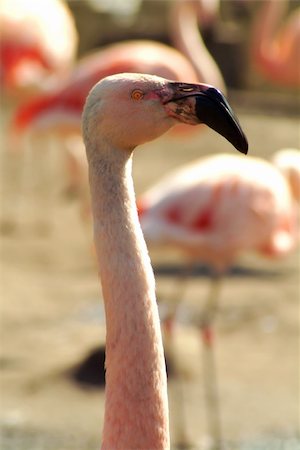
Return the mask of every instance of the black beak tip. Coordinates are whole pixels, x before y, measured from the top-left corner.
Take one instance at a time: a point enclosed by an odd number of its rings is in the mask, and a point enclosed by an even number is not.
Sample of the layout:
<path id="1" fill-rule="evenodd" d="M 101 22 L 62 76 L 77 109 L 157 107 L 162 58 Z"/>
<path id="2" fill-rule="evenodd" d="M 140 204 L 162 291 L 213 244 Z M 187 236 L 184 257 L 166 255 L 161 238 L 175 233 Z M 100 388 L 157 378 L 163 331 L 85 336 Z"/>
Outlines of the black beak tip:
<path id="1" fill-rule="evenodd" d="M 248 142 L 246 137 L 243 133 L 241 136 L 240 142 L 236 145 L 236 149 L 242 153 L 246 155 L 247 155 L 248 151 Z"/>
<path id="2" fill-rule="evenodd" d="M 213 87 L 210 87 L 197 97 L 196 102 L 196 113 L 200 122 L 204 123 L 223 136 L 239 151 L 244 154 L 247 154 L 248 150 L 248 141 L 239 123 L 237 118 L 223 94 Z"/>

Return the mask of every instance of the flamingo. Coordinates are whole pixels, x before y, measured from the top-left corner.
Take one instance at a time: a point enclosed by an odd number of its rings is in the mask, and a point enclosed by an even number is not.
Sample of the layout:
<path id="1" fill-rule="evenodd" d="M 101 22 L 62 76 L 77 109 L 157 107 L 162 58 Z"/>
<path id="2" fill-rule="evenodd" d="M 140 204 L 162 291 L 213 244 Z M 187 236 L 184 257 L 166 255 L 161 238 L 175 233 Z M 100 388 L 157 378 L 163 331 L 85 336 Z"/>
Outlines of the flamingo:
<path id="1" fill-rule="evenodd" d="M 283 24 L 279 25 L 283 18 L 286 11 L 288 2 L 285 0 L 280 1 L 276 0 L 264 0 L 258 12 L 254 22 L 252 37 L 252 46 L 251 50 L 253 63 L 266 80 L 278 85 L 292 87 L 296 88 L 300 86 L 300 8 L 295 9 L 288 17 Z"/>
<path id="2" fill-rule="evenodd" d="M 40 3 L 33 0 L 2 0 L 0 4 L 0 35 L 1 39 L 0 50 L 1 63 L 0 76 L 0 82 L 4 93 L 14 97 L 25 94 L 29 91 L 39 89 L 42 83 L 46 78 L 55 73 L 63 74 L 70 69 L 76 55 L 78 38 L 73 18 L 65 3 L 61 0 L 46 0 Z"/>
<path id="3" fill-rule="evenodd" d="M 271 163 L 259 158 L 250 157 L 246 158 L 228 154 L 219 154 L 214 156 L 203 157 L 176 170 L 148 189 L 138 200 L 139 217 L 146 242 L 153 246 L 171 246 L 180 250 L 188 262 L 188 268 L 200 260 L 207 263 L 213 270 L 211 289 L 201 317 L 193 317 L 203 339 L 204 355 L 204 365 L 208 416 L 210 433 L 215 443 L 215 448 L 221 448 L 221 430 L 213 354 L 213 320 L 216 313 L 222 277 L 241 253 L 248 251 L 257 251 L 260 255 L 271 258 L 282 257 L 294 249 L 298 240 L 297 219 L 292 187 L 285 176 Z M 300 176 L 299 172 L 300 152 L 285 150 L 274 154 L 274 163 L 293 173 L 298 170 L 298 178 L 290 176 L 290 181 L 299 188 Z M 174 357 L 172 334 L 176 312 L 182 293 L 182 278 L 180 287 L 174 297 L 170 311 L 165 321 L 166 333 L 171 353 Z"/>
<path id="4" fill-rule="evenodd" d="M 169 449 L 167 385 L 162 341 L 155 295 L 154 277 L 146 246 L 139 223 L 135 200 L 131 170 L 133 149 L 139 145 L 152 140 L 164 133 L 178 122 L 194 125 L 204 122 L 228 139 L 239 150 L 246 154 L 248 147 L 247 140 L 230 107 L 223 96 L 211 86 L 170 81 L 159 77 L 142 74 L 119 74 L 102 79 L 89 93 L 83 112 L 82 127 L 89 168 L 89 177 L 94 228 L 94 238 L 105 307 L 107 332 L 106 341 L 106 394 L 102 449 Z"/>
<path id="5" fill-rule="evenodd" d="M 246 159 L 227 154 L 220 154 L 215 156 L 202 158 L 179 169 L 162 180 L 143 194 L 139 200 L 140 217 L 145 236 L 154 244 L 169 244 L 177 246 L 193 259 L 200 259 L 212 265 L 221 272 L 231 265 L 241 251 L 256 250 L 264 255 L 280 255 L 290 251 L 294 244 L 293 235 L 292 195 L 288 183 L 283 176 L 271 163 L 259 158 L 250 157 Z M 237 203 L 242 205 L 244 213 L 240 215 L 240 208 L 238 211 L 239 219 L 238 223 L 233 213 Z M 276 159 L 280 163 L 278 152 Z M 233 230 L 232 223 L 236 223 Z"/>
<path id="6" fill-rule="evenodd" d="M 1 124 L 2 131 L 7 134 L 11 118 L 15 113 L 20 104 L 25 101 L 30 101 L 45 89 L 55 85 L 57 79 L 61 80 L 69 72 L 76 56 L 78 39 L 77 33 L 73 17 L 65 1 L 61 0 L 46 0 L 41 2 L 34 0 L 0 0 L 0 87 L 3 114 Z M 18 193 L 32 187 L 32 170 L 25 167 L 32 167 L 31 160 L 31 148 L 24 146 L 24 150 L 21 155 L 13 155 L 10 151 L 2 153 L 2 164 L 7 164 L 7 160 L 17 156 L 15 177 L 19 185 L 17 189 Z M 17 224 L 16 216 L 23 216 L 21 210 L 24 206 L 17 195 L 13 217 L 6 220 L 10 230 Z M 4 143 L 4 149 L 16 149 L 19 143 L 12 139 Z"/>

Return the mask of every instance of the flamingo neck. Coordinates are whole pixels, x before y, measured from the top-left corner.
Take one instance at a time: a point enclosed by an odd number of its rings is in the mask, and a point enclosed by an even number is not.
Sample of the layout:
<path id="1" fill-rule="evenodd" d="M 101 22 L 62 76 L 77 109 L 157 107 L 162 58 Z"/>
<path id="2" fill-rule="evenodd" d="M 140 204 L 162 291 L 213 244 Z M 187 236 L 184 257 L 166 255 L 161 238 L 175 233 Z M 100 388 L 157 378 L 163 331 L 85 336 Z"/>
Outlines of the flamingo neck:
<path id="1" fill-rule="evenodd" d="M 171 8 L 171 19 L 170 23 L 171 27 L 171 36 L 175 46 L 181 52 L 189 59 L 197 73 L 200 82 L 205 83 L 212 84 L 224 92 L 226 92 L 225 82 L 217 65 L 206 47 L 198 28 L 197 11 L 197 6 L 195 2 L 178 0 L 173 3 Z"/>
<path id="2" fill-rule="evenodd" d="M 253 59 L 258 66 L 264 67 L 264 70 L 273 72 L 276 68 L 276 64 L 278 64 L 278 57 L 277 53 L 278 49 L 276 44 L 275 33 L 278 26 L 287 8 L 287 4 L 286 0 L 265 0 L 259 10 L 254 22 L 252 34 L 253 38 L 252 43 L 252 47 Z"/>
<path id="3" fill-rule="evenodd" d="M 100 147 L 93 149 L 88 155 L 92 207 L 94 219 L 94 235 L 105 306 L 107 334 L 106 339 L 106 398 L 102 449 L 122 448 L 135 449 L 169 449 L 167 386 L 164 357 L 157 305 L 155 295 L 155 282 L 146 246 L 139 223 L 136 209 L 134 189 L 131 173 L 131 153 L 125 150 L 113 149 L 102 143 Z"/>

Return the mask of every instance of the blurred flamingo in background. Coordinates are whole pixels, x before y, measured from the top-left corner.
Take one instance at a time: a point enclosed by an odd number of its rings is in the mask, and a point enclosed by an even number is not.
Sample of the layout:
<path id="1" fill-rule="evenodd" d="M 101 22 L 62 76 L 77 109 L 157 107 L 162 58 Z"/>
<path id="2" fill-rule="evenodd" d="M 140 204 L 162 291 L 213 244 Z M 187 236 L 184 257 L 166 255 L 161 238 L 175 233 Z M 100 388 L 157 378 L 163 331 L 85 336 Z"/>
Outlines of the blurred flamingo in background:
<path id="1" fill-rule="evenodd" d="M 19 148 L 30 157 L 30 152 L 34 151 L 35 145 L 34 141 L 39 137 L 44 140 L 43 153 L 38 148 L 38 159 L 53 158 L 53 148 L 49 147 L 50 138 L 56 140 L 56 149 L 66 165 L 68 181 L 68 191 L 73 187 L 87 198 L 87 187 L 85 174 L 86 168 L 86 158 L 81 139 L 81 114 L 86 97 L 93 85 L 101 79 L 109 75 L 121 72 L 135 72 L 153 74 L 158 74 L 169 79 L 186 80 L 194 83 L 197 79 L 195 71 L 187 59 L 176 50 L 161 43 L 148 41 L 130 41 L 111 45 L 106 48 L 91 55 L 85 57 L 77 64 L 68 78 L 63 80 L 59 87 L 48 91 L 26 103 L 19 108 L 14 118 L 10 135 L 14 140 L 13 148 Z M 31 164 L 27 163 L 28 170 L 23 170 L 20 192 L 29 184 L 32 177 Z M 25 131 L 30 131 L 30 139 L 26 148 L 21 138 L 26 137 Z M 16 202 L 16 210 L 22 209 L 22 203 Z M 71 147 L 73 141 L 77 141 L 74 151 Z M 50 222 L 49 216 L 44 218 L 45 224 Z M 75 135 L 80 141 L 72 139 Z M 14 221 L 19 222 L 18 216 Z M 49 195 L 47 200 L 48 204 L 50 200 Z M 82 174 L 84 178 L 78 178 Z M 17 215 L 21 215 L 18 211 Z"/>
<path id="2" fill-rule="evenodd" d="M 151 243 L 178 245 L 191 260 L 202 260 L 213 266 L 219 273 L 229 267 L 241 252 L 247 250 L 255 250 L 266 256 L 279 256 L 290 251 L 295 246 L 294 233 L 295 229 L 293 196 L 288 181 L 274 165 L 262 159 L 251 157 L 245 158 L 233 155 L 221 154 L 216 156 L 206 157 L 180 168 L 144 193 L 139 200 L 140 219 L 146 236 Z M 277 153 L 273 160 L 279 165 L 281 153 Z M 299 151 L 294 150 L 295 154 L 299 158 Z M 238 211 L 239 219 L 234 218 Z"/>
<path id="3" fill-rule="evenodd" d="M 201 22 L 202 15 L 206 23 L 217 15 L 218 2 L 214 2 L 214 8 L 204 0 L 190 1 L 179 0 L 171 5 L 172 29 L 177 28 L 178 40 L 185 43 L 185 48 L 189 50 L 187 57 L 176 49 L 159 42 L 142 40 L 132 41 L 126 41 L 110 45 L 89 55 L 82 58 L 74 68 L 68 77 L 63 79 L 58 87 L 49 90 L 31 101 L 23 103 L 14 116 L 11 135 L 20 137 L 24 131 L 31 131 L 34 136 L 39 134 L 43 137 L 48 131 L 55 132 L 60 144 L 63 148 L 63 154 L 66 159 L 66 167 L 72 170 L 69 173 L 70 185 L 75 186 L 80 174 L 84 174 L 86 169 L 85 153 L 80 154 L 80 146 L 77 142 L 74 152 L 70 147 L 72 140 L 67 140 L 72 135 L 80 135 L 81 129 L 80 125 L 82 109 L 86 96 L 93 85 L 102 78 L 115 73 L 124 72 L 146 73 L 158 75 L 168 79 L 191 82 L 199 81 L 212 84 L 224 89 L 224 82 L 217 66 L 212 64 L 212 58 L 205 48 L 197 26 L 197 17 Z M 78 190 L 82 190 L 86 199 L 86 178 L 84 175 Z M 175 134 L 182 131 L 192 133 L 186 125 L 178 125 Z M 24 185 L 30 177 L 30 173 L 23 175 Z M 188 28 L 190 33 L 185 35 Z M 188 46 L 188 39 L 192 40 Z"/>
<path id="4" fill-rule="evenodd" d="M 227 154 L 204 157 L 190 164 L 184 166 L 167 176 L 144 193 L 138 200 L 138 208 L 142 229 L 147 243 L 151 246 L 171 246 L 180 250 L 188 262 L 189 268 L 199 261 L 207 263 L 212 269 L 213 274 L 211 288 L 201 316 L 193 314 L 195 323 L 200 329 L 203 341 L 204 353 L 204 377 L 207 399 L 207 407 L 210 432 L 216 442 L 221 442 L 221 431 L 216 383 L 216 374 L 213 355 L 213 337 L 212 326 L 217 307 L 222 277 L 232 265 L 239 255 L 247 251 L 255 251 L 261 255 L 270 258 L 283 257 L 294 249 L 298 241 L 299 233 L 293 185 L 300 182 L 300 151 L 294 150 L 292 152 L 282 151 L 275 154 L 274 159 L 280 168 L 289 168 L 289 173 L 295 173 L 294 177 L 286 177 L 272 164 L 262 159 L 251 157 L 244 157 Z M 172 331 L 177 308 L 183 292 L 182 276 L 165 321 L 166 334 L 173 358 L 175 351 L 172 341 Z M 186 278 L 189 272 L 188 268 L 182 275 Z"/>
<path id="5" fill-rule="evenodd" d="M 81 59 L 68 77 L 58 89 L 51 90 L 38 98 L 21 106 L 14 119 L 13 125 L 16 132 L 21 132 L 33 126 L 34 130 L 48 130 L 49 128 L 61 131 L 65 134 L 74 133 L 80 134 L 80 119 L 85 99 L 90 89 L 95 83 L 108 75 L 125 72 L 131 72 L 155 74 L 176 80 L 187 80 L 191 82 L 196 82 L 197 76 L 192 66 L 186 58 L 174 49 L 158 42 L 144 41 L 125 41 L 125 42 L 113 44 Z"/>
<path id="6" fill-rule="evenodd" d="M 279 85 L 291 87 L 300 87 L 300 8 L 295 9 L 283 22 L 289 2 L 286 0 L 264 0 L 260 6 L 254 21 L 252 36 L 251 55 L 255 66 L 265 79 Z"/>
<path id="7" fill-rule="evenodd" d="M 0 4 L 0 57 L 1 61 L 0 74 L 1 90 L 9 96 L 18 97 L 39 89 L 46 78 L 54 74 L 63 75 L 73 64 L 76 55 L 78 38 L 73 18 L 66 4 L 61 0 L 46 0 L 39 2 L 32 0 L 2 0 Z"/>
<path id="8" fill-rule="evenodd" d="M 31 127 L 38 128 L 42 122 L 42 128 L 61 129 L 64 133 L 75 132 L 80 133 L 80 119 L 84 101 L 91 87 L 99 80 L 111 74 L 126 72 L 147 73 L 161 76 L 172 80 L 209 83 L 225 91 L 225 84 L 219 69 L 206 48 L 199 32 L 197 18 L 201 23 L 201 14 L 208 22 L 208 17 L 216 16 L 218 3 L 214 1 L 215 9 L 204 0 L 190 1 L 177 0 L 171 8 L 170 22 L 175 42 L 183 53 L 159 42 L 142 40 L 136 41 L 126 41 L 110 45 L 83 58 L 76 66 L 67 80 L 57 89 L 51 90 L 32 102 L 26 103 L 20 108 L 15 117 L 14 122 L 15 132 L 21 132 Z"/>
<path id="9" fill-rule="evenodd" d="M 67 75 L 74 62 L 77 50 L 78 37 L 73 17 L 66 3 L 62 0 L 45 0 L 41 2 L 34 0 L 1 0 L 0 5 L 0 86 L 2 98 L 1 119 L 1 129 L 5 130 L 4 137 L 7 133 L 7 128 L 11 116 L 22 101 L 29 99 L 53 85 Z M 30 145 L 24 146 L 23 154 L 14 159 L 12 153 L 4 151 L 8 149 L 16 150 L 17 141 L 8 139 L 3 142 L 3 151 L 0 155 L 1 159 L 1 165 L 4 169 L 12 163 L 15 167 L 14 174 L 17 181 L 15 192 L 11 194 L 18 197 L 14 200 L 15 207 L 11 219 L 12 209 L 9 207 L 1 223 L 5 224 L 4 229 L 12 230 L 18 221 L 14 216 L 18 215 L 24 216 L 23 211 L 19 215 L 21 204 L 20 193 L 29 192 L 29 187 L 33 192 L 34 184 L 38 177 L 37 174 L 42 172 L 41 167 L 33 175 L 32 168 L 32 149 Z M 28 207 L 28 197 L 33 198 L 32 194 L 25 199 Z"/>

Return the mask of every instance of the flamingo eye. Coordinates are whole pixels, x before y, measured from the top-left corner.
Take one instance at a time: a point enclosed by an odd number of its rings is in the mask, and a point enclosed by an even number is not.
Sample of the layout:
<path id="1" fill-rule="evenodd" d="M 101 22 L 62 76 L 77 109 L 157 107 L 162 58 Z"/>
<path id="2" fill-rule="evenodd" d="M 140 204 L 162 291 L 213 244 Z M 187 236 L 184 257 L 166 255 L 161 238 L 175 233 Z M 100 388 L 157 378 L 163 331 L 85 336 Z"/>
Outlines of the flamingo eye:
<path id="1" fill-rule="evenodd" d="M 142 99 L 144 96 L 144 95 L 143 91 L 139 90 L 140 89 L 136 89 L 132 91 L 131 96 L 132 99 L 137 101 Z"/>
<path id="2" fill-rule="evenodd" d="M 180 89 L 184 92 L 189 92 L 193 91 L 193 87 L 184 87 Z"/>

